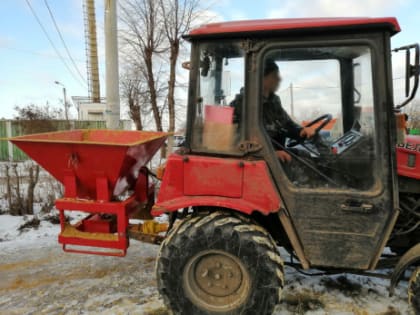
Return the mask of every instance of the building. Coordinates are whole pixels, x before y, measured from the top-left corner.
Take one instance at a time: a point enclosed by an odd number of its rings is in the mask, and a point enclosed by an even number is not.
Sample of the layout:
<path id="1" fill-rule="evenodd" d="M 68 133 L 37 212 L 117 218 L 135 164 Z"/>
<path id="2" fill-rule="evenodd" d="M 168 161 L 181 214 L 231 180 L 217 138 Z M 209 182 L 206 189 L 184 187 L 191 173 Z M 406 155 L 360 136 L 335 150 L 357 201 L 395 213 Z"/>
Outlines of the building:
<path id="1" fill-rule="evenodd" d="M 72 99 L 76 107 L 78 114 L 78 120 L 97 121 L 105 121 L 106 103 L 106 98 L 101 98 L 101 103 L 92 103 L 90 97 L 77 96 L 73 96 Z M 133 124 L 131 120 L 120 120 L 120 124 L 122 124 L 122 129 L 127 130 L 133 130 Z"/>
<path id="2" fill-rule="evenodd" d="M 98 121 L 101 120 L 105 120 L 106 101 L 105 98 L 101 98 L 101 103 L 92 103 L 89 97 L 77 96 L 73 96 L 72 99 L 76 107 L 78 114 L 78 120 L 94 120 Z"/>

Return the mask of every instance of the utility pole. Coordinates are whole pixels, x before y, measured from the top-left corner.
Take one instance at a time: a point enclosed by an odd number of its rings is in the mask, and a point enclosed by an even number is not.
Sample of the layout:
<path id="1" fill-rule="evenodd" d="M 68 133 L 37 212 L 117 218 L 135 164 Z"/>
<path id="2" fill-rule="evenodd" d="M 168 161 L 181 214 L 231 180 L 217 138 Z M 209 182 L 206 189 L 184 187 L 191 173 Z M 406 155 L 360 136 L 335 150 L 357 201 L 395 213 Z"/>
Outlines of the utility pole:
<path id="1" fill-rule="evenodd" d="M 107 128 L 112 129 L 118 129 L 120 121 L 120 110 L 119 87 L 118 51 L 117 24 L 117 13 L 116 0 L 105 0 L 105 48 L 106 70 L 106 107 L 105 116 Z"/>
<path id="2" fill-rule="evenodd" d="M 100 103 L 100 88 L 99 75 L 98 58 L 97 41 L 96 24 L 96 20 L 95 7 L 94 0 L 85 0 L 84 4 L 85 22 L 86 49 L 87 61 L 87 69 L 89 89 L 89 97 L 91 98 L 91 102 L 96 103 Z"/>
<path id="3" fill-rule="evenodd" d="M 293 88 L 293 84 L 291 81 L 290 86 L 290 101 L 291 99 L 290 104 L 290 108 L 291 106 L 290 110 L 291 116 L 294 117 L 294 99 Z"/>
<path id="4" fill-rule="evenodd" d="M 69 121 L 68 110 L 68 106 L 66 93 L 66 89 L 64 85 L 60 82 L 58 81 L 53 82 L 58 85 L 62 86 L 63 96 L 64 109 L 65 117 L 66 121 Z"/>

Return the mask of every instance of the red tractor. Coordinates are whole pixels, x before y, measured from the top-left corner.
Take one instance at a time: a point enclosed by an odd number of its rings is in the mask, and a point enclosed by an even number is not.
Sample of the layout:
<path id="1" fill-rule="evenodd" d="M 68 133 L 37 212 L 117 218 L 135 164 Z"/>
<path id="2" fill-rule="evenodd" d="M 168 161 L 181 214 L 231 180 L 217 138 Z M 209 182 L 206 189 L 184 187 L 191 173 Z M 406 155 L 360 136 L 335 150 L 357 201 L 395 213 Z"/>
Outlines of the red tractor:
<path id="1" fill-rule="evenodd" d="M 191 31 L 185 38 L 192 43 L 191 62 L 183 64 L 190 70 L 186 136 L 182 148 L 168 157 L 156 203 L 148 177 L 152 174 L 144 166 L 166 135 L 152 135 L 142 142 L 127 139 L 129 132 L 117 132 L 93 139 L 93 135 L 26 136 L 12 140 L 66 185 L 66 197 L 56 202 L 63 218 L 60 242 L 64 245 L 84 245 L 126 249 L 128 235 L 144 240 L 162 241 L 156 269 L 159 290 L 167 306 L 176 314 L 196 315 L 203 314 L 270 314 L 280 300 L 284 284 L 284 263 L 277 247 L 282 246 L 290 255 L 288 264 L 305 270 L 315 268 L 329 273 L 352 273 L 383 276 L 378 270 L 390 267 L 390 294 L 401 279 L 409 278 L 409 300 L 416 314 L 420 313 L 420 136 L 405 136 L 405 118 L 400 109 L 414 98 L 419 80 L 419 45 L 413 45 L 396 49 L 406 53 L 406 100 L 398 106 L 394 106 L 390 38 L 401 30 L 396 18 L 336 18 L 332 19 L 297 19 L 263 20 L 209 24 Z M 155 226 L 134 229 L 127 221 L 135 208 L 147 209 L 154 216 L 169 214 L 167 236 L 160 239 Z M 319 116 L 299 131 L 298 137 L 277 118 L 281 98 L 287 104 L 292 104 L 289 114 L 307 119 L 317 112 Z M 71 230 L 64 221 L 64 209 L 98 212 Z M 278 87 L 281 73 L 289 88 L 273 94 L 274 89 L 267 91 L 267 64 L 277 69 L 274 86 Z M 40 145 L 62 145 L 63 161 L 59 161 L 60 151 L 55 152 L 54 169 L 50 168 L 51 157 L 41 158 Z M 127 146 L 113 163 L 106 161 L 120 140 Z M 104 218 L 103 213 L 111 213 L 116 219 L 116 224 L 109 216 Z M 111 165 L 116 172 L 109 175 Z"/>

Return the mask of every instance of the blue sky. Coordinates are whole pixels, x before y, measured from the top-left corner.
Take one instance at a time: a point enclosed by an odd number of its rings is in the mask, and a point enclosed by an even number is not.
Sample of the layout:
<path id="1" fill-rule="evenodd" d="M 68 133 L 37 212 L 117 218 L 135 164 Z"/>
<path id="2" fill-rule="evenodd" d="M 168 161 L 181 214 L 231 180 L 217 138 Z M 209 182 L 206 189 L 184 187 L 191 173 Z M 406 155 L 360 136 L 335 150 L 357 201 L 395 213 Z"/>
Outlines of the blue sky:
<path id="1" fill-rule="evenodd" d="M 43 105 L 47 102 L 53 106 L 59 106 L 62 98 L 62 89 L 53 83 L 56 79 L 66 86 L 70 96 L 87 94 L 87 86 L 81 81 L 74 68 L 72 76 L 57 56 L 28 7 L 25 0 L 0 0 L 0 11 L 2 15 L 0 22 L 0 64 L 1 68 L 0 85 L 0 117 L 12 118 L 14 114 L 13 106 L 32 103 Z M 325 0 L 215 0 L 202 2 L 206 6 L 207 16 L 211 16 L 216 21 L 246 19 L 325 16 L 397 16 L 403 31 L 394 37 L 392 43 L 394 47 L 419 41 L 418 31 L 420 27 L 420 0 L 353 0 L 349 1 Z M 64 38 L 81 73 L 86 77 L 82 0 L 47 0 L 56 18 Z M 29 0 L 54 42 L 69 66 L 72 67 L 53 25 L 43 0 Z M 101 80 L 101 93 L 104 94 L 103 25 L 103 0 L 98 0 L 96 5 L 100 54 Z"/>

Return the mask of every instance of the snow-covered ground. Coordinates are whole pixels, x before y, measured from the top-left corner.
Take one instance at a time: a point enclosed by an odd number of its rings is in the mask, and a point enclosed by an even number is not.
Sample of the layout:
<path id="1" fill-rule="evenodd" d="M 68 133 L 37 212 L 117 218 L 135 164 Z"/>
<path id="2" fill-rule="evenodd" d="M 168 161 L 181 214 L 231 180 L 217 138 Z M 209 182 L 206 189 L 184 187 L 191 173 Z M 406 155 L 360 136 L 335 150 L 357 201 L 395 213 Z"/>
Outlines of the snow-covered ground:
<path id="1" fill-rule="evenodd" d="M 132 241 L 127 256 L 122 258 L 72 254 L 63 253 L 56 240 L 59 226 L 42 220 L 38 229 L 28 229 L 21 232 L 17 229 L 26 221 L 21 217 L 14 217 L 7 215 L 0 215 L 0 314 L 129 314 L 160 315 L 169 314 L 158 295 L 154 270 L 155 259 L 158 251 L 157 246 Z M 351 275 L 307 277 L 286 266 L 286 285 L 283 296 L 283 301 L 276 309 L 275 315 L 305 314 L 310 315 L 352 314 L 361 315 L 410 315 L 407 304 L 406 283 L 400 285 L 394 297 L 389 299 L 387 289 L 388 281 Z"/>

